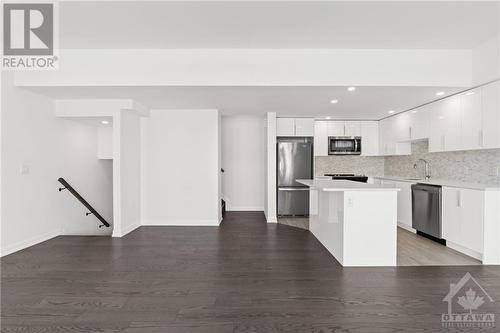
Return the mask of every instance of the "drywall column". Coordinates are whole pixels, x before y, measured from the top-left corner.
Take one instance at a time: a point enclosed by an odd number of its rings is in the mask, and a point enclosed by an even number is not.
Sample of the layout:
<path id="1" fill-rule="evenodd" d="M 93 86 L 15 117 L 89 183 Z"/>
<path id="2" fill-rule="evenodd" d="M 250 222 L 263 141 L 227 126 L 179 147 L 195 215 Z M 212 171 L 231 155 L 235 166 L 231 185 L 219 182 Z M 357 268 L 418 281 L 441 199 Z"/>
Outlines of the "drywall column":
<path id="1" fill-rule="evenodd" d="M 277 223 L 276 202 L 276 112 L 267 112 L 266 125 L 267 125 L 266 138 L 267 142 L 266 149 L 267 149 L 266 154 L 266 198 L 265 215 L 268 223 Z"/>
<path id="2" fill-rule="evenodd" d="M 140 123 L 140 117 L 135 110 L 119 110 L 114 113 L 113 118 L 113 185 L 113 200 L 114 222 L 113 237 L 121 237 L 140 226 L 141 206 L 141 153 L 140 142 L 141 138 Z"/>

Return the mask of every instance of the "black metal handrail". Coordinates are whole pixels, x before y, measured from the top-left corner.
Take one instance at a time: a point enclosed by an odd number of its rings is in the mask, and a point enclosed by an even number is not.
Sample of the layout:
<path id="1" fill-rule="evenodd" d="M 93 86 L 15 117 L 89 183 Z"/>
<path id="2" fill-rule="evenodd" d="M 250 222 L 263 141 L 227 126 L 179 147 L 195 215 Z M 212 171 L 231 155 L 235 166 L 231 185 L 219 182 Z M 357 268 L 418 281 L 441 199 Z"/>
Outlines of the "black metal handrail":
<path id="1" fill-rule="evenodd" d="M 90 212 L 86 213 L 87 216 L 92 214 L 103 224 L 99 226 L 99 228 L 103 226 L 110 227 L 110 225 L 92 206 L 73 188 L 67 181 L 62 178 L 59 178 L 58 181 L 64 186 L 63 188 L 59 188 L 59 192 L 66 189 L 78 199 Z"/>

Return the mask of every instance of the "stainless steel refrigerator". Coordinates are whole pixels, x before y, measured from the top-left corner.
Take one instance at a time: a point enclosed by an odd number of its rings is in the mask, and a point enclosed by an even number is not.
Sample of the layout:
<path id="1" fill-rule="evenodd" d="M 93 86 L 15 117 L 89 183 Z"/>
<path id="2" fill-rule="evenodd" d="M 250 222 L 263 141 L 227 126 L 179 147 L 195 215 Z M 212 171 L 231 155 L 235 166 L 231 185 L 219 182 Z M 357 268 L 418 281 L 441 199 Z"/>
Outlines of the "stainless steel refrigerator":
<path id="1" fill-rule="evenodd" d="M 309 188 L 297 182 L 296 179 L 312 179 L 312 157 L 313 151 L 312 142 L 302 141 L 278 141 L 277 146 L 277 161 L 278 215 L 283 216 L 305 216 L 309 215 Z"/>

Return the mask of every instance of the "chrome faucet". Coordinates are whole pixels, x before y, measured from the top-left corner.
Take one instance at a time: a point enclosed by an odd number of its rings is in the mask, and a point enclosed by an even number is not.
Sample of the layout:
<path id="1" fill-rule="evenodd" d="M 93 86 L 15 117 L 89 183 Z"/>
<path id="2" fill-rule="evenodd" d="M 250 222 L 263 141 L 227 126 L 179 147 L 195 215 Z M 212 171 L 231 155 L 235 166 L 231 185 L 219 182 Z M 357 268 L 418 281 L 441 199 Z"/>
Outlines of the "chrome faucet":
<path id="1" fill-rule="evenodd" d="M 420 158 L 421 159 L 418 159 L 417 163 L 414 164 L 414 169 L 417 169 L 418 163 L 420 161 L 424 162 L 424 167 L 425 179 L 428 180 L 431 178 L 430 169 L 430 165 L 428 161 L 424 159 Z"/>

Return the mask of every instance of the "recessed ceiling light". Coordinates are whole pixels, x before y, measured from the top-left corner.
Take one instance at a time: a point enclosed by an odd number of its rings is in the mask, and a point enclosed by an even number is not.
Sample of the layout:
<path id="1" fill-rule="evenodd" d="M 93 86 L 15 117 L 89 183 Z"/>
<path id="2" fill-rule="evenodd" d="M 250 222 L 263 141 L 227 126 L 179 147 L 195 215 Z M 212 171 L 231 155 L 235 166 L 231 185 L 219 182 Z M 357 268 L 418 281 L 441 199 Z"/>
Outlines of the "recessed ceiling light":
<path id="1" fill-rule="evenodd" d="M 329 102 L 332 104 L 337 104 L 338 102 L 338 100 L 336 99 L 334 99 Z"/>
<path id="2" fill-rule="evenodd" d="M 326 119 L 331 119 L 331 117 L 329 116 L 327 116 Z"/>
<path id="3" fill-rule="evenodd" d="M 466 95 L 473 95 L 476 93 L 474 91 L 470 91 L 465 94 Z"/>
<path id="4" fill-rule="evenodd" d="M 413 110 L 412 113 L 418 113 L 418 111 L 417 110 Z"/>
<path id="5" fill-rule="evenodd" d="M 440 91 L 436 93 L 436 96 L 442 96 L 446 93 L 444 91 Z"/>
<path id="6" fill-rule="evenodd" d="M 102 120 L 101 123 L 105 125 L 109 124 L 109 121 L 107 120 Z"/>
<path id="7" fill-rule="evenodd" d="M 392 110 L 389 110 L 388 113 L 390 114 L 392 114 L 396 111 Z"/>
<path id="8" fill-rule="evenodd" d="M 348 87 L 347 90 L 351 92 L 355 91 L 356 89 L 356 87 L 352 86 L 350 87 Z"/>

